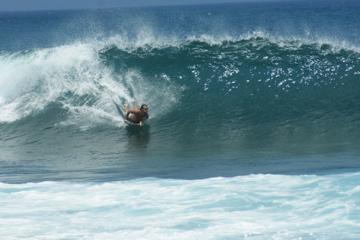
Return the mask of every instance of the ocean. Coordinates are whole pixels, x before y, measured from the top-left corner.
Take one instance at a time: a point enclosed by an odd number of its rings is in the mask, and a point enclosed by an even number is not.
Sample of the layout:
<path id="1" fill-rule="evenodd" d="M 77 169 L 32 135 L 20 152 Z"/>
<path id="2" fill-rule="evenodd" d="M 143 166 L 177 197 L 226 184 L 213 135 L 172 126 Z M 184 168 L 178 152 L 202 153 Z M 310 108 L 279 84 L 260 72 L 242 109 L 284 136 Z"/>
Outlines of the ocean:
<path id="1" fill-rule="evenodd" d="M 231 4 L 152 7 L 0 13 L 0 235 L 3 240 L 76 239 L 250 239 L 306 239 L 357 240 L 360 236 L 360 1 L 305 1 L 254 2 Z M 126 126 L 115 106 L 126 102 L 133 106 L 148 103 L 150 118 L 143 128 Z"/>

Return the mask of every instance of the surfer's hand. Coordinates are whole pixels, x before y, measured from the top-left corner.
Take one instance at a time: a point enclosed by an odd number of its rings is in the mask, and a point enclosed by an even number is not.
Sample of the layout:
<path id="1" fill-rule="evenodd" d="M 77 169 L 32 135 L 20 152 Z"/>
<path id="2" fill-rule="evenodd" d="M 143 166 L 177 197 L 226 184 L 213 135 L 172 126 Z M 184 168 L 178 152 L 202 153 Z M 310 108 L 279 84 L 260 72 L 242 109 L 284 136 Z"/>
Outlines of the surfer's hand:
<path id="1" fill-rule="evenodd" d="M 139 125 L 142 126 L 144 125 L 143 121 L 140 121 Z"/>

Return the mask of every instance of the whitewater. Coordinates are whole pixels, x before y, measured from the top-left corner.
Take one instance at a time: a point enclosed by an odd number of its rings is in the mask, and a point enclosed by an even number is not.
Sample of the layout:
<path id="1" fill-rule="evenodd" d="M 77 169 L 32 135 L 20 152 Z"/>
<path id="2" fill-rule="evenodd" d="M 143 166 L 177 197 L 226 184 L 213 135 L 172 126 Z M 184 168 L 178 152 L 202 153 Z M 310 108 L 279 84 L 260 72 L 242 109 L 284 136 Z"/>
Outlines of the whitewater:
<path id="1" fill-rule="evenodd" d="M 360 239 L 360 177 L 359 173 L 360 105 L 360 58 L 359 43 L 360 5 L 355 1 L 323 2 L 282 2 L 94 10 L 0 13 L 0 193 L 0 239 L 289 239 Z M 150 108 L 150 118 L 144 128 L 134 128 L 125 125 L 114 104 L 122 105 L 126 102 L 136 106 L 146 102 Z"/>
<path id="2" fill-rule="evenodd" d="M 0 190 L 2 219 L 0 220 L 1 226 L 8 226 L 0 230 L 1 235 L 7 239 L 127 239 L 196 239 L 200 238 L 211 239 L 329 239 L 329 235 L 334 239 L 356 239 L 359 233 L 359 199 L 360 189 L 358 185 L 359 174 L 332 175 L 324 177 L 308 176 L 252 175 L 230 178 L 214 178 L 193 181 L 148 179 L 97 184 L 76 184 L 45 182 L 37 184 L 30 183 L 17 185 L 0 184 Z"/>

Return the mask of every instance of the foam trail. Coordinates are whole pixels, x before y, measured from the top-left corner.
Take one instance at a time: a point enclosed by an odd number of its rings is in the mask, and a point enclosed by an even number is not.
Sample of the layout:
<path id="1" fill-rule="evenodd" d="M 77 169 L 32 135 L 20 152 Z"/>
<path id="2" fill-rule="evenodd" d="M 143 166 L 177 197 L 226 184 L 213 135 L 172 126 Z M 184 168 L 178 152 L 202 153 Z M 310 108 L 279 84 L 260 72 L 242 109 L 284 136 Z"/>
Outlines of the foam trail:
<path id="1" fill-rule="evenodd" d="M 360 188 L 357 183 L 360 179 L 360 173 L 325 176 L 250 175 L 231 178 L 216 178 L 192 181 L 151 179 L 106 183 L 101 184 L 48 182 L 10 185 L 0 183 L 0 227 L 1 239 L 163 239 L 317 239 L 359 239 Z"/>

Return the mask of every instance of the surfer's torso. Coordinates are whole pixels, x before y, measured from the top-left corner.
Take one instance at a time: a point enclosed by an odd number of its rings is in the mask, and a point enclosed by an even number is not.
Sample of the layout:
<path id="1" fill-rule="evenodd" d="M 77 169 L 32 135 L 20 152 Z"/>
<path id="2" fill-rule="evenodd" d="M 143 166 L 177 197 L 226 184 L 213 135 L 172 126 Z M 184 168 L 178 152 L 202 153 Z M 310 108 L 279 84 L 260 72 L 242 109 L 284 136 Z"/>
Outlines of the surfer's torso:
<path id="1" fill-rule="evenodd" d="M 147 112 L 145 112 L 138 110 L 132 110 L 130 111 L 126 114 L 126 118 L 127 120 L 132 122 L 135 123 L 139 123 L 145 120 L 149 117 Z"/>

